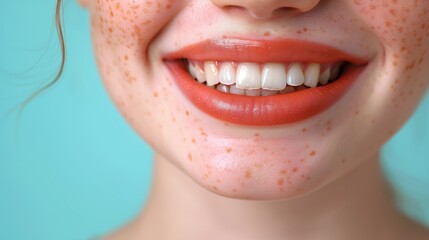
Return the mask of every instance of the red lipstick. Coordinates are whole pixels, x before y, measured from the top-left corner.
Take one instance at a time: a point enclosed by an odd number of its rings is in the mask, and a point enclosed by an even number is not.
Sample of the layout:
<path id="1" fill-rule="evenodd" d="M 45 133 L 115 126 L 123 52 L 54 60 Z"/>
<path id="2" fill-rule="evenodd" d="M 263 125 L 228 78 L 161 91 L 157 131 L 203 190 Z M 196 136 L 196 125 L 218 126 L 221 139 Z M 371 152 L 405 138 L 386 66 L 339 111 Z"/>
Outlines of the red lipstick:
<path id="1" fill-rule="evenodd" d="M 258 40 L 236 39 L 222 39 L 220 40 L 211 40 L 186 47 L 179 51 L 169 54 L 164 58 L 180 90 L 197 108 L 215 118 L 227 122 L 241 125 L 256 126 L 269 126 L 289 124 L 304 120 L 324 111 L 336 103 L 351 87 L 365 67 L 366 60 L 360 57 L 349 54 L 332 47 L 312 42 L 296 40 Z M 179 60 L 184 58 L 201 61 L 223 61 L 269 63 L 277 62 L 282 63 L 294 62 L 307 63 L 325 63 L 346 62 L 350 64 L 338 80 L 327 85 L 286 94 L 256 97 L 236 95 L 221 92 L 196 82 L 188 73 L 184 64 Z"/>

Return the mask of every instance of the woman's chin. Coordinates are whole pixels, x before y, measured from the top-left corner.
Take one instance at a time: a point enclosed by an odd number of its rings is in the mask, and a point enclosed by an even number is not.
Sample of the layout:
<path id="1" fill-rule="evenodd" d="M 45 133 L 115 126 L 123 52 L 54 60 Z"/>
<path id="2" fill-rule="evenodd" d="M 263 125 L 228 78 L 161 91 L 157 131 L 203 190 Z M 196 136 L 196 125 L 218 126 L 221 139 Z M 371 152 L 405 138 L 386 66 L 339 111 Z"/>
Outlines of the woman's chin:
<path id="1" fill-rule="evenodd" d="M 213 147 L 207 151 L 195 152 L 187 157 L 187 163 L 182 165 L 182 170 L 190 176 L 193 180 L 206 189 L 216 194 L 230 198 L 256 200 L 282 200 L 295 198 L 306 194 L 319 188 L 325 183 L 333 178 L 333 171 L 337 166 L 337 161 L 333 158 L 311 151 L 304 157 L 299 151 L 293 152 L 286 149 L 277 151 L 273 149 L 265 151 L 259 151 L 254 148 L 226 148 L 218 151 Z"/>

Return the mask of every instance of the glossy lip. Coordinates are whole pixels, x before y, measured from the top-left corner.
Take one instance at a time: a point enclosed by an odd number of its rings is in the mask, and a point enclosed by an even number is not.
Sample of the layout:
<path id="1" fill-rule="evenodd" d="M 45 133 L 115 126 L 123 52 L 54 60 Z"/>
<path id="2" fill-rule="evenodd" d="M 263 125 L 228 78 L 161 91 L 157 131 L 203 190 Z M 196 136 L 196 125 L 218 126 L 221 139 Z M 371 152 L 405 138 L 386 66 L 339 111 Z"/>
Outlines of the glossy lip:
<path id="1" fill-rule="evenodd" d="M 270 126 L 290 124 L 304 120 L 326 110 L 339 100 L 351 87 L 360 74 L 365 68 L 367 61 L 362 58 L 348 54 L 340 50 L 321 44 L 305 41 L 287 39 L 281 40 L 257 40 L 235 39 L 223 39 L 219 40 L 210 40 L 186 47 L 179 51 L 166 55 L 164 59 L 167 66 L 171 72 L 180 90 L 197 108 L 215 118 L 227 122 L 240 125 L 255 126 Z M 261 63 L 272 62 L 332 63 L 337 62 L 347 62 L 352 64 L 344 72 L 340 78 L 334 82 L 322 87 L 311 88 L 296 92 L 271 96 L 252 97 L 224 93 L 201 84 L 194 80 L 188 73 L 184 64 L 178 60 L 183 58 L 201 61 L 215 60 L 220 61 L 249 62 L 257 62 Z"/>

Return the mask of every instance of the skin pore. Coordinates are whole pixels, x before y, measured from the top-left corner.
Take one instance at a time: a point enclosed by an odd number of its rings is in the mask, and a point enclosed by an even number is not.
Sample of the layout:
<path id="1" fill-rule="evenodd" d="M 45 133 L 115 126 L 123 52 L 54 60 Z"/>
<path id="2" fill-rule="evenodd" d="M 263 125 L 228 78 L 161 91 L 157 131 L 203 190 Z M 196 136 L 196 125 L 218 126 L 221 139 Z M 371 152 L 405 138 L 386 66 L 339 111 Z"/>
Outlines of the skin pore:
<path id="1" fill-rule="evenodd" d="M 410 115 L 428 88 L 429 44 L 429 3 L 424 0 L 407 1 L 403 0 L 370 1 L 366 0 L 305 0 L 301 1 L 283 0 L 258 1 L 254 0 L 157 0 L 80 0 L 90 13 L 95 53 L 100 73 L 111 98 L 123 115 L 140 136 L 153 147 L 156 153 L 154 185 L 147 205 L 141 216 L 122 230 L 110 236 L 111 239 L 390 239 L 423 239 L 429 236 L 427 231 L 404 218 L 392 205 L 378 167 L 378 153 L 380 148 L 402 125 Z M 267 40 L 288 38 L 325 44 L 366 60 L 365 69 L 347 94 L 331 108 L 309 119 L 286 125 L 257 127 L 243 126 L 221 121 L 203 113 L 183 96 L 164 60 L 166 55 L 207 39 L 244 39 Z"/>

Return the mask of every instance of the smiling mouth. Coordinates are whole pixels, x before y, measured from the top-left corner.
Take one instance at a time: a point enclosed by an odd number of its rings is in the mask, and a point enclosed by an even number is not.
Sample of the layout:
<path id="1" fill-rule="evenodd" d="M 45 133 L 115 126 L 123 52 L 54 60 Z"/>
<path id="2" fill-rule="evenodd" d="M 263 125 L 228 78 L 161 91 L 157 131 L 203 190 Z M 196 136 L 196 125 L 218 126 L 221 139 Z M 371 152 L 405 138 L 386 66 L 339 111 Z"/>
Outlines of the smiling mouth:
<path id="1" fill-rule="evenodd" d="M 325 111 L 337 102 L 350 88 L 363 71 L 367 63 L 366 60 L 325 45 L 305 41 L 285 39 L 275 40 L 261 40 L 224 39 L 220 40 L 207 41 L 187 47 L 177 52 L 167 55 L 164 60 L 182 94 L 195 106 L 200 110 L 217 119 L 234 124 L 250 126 L 271 126 L 289 124 L 304 120 Z"/>

